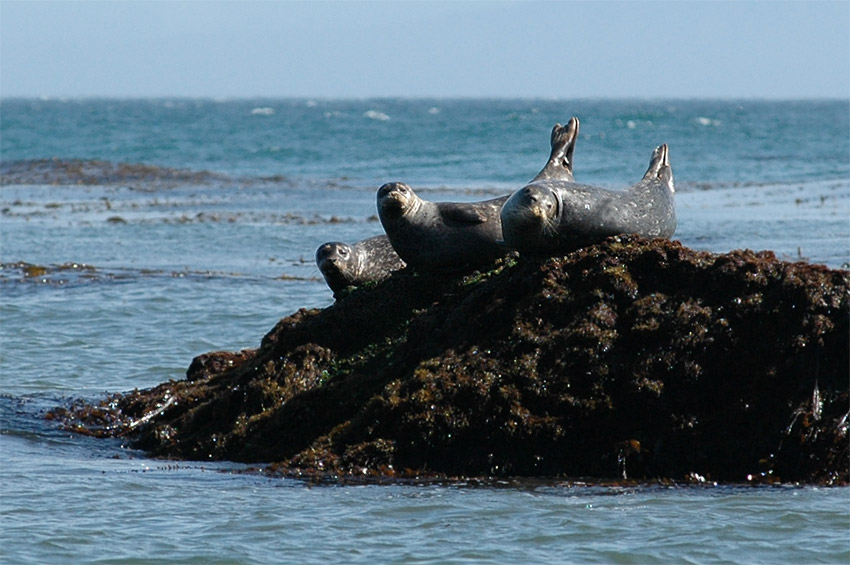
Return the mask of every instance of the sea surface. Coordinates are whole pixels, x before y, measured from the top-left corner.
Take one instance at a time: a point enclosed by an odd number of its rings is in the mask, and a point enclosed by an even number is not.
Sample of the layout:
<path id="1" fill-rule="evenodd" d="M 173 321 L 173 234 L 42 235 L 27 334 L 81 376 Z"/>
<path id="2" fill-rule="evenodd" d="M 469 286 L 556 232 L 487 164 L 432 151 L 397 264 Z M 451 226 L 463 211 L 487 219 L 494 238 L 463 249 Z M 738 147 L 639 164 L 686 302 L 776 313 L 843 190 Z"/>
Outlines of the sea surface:
<path id="1" fill-rule="evenodd" d="M 0 106 L 0 563 L 329 563 L 655 563 L 850 563 L 850 489 L 800 486 L 713 485 L 608 484 L 585 478 L 452 481 L 419 484 L 321 485 L 260 475 L 235 463 L 156 461 L 116 440 L 100 440 L 64 432 L 43 417 L 51 407 L 182 378 L 193 356 L 206 352 L 254 347 L 279 319 L 303 307 L 325 307 L 334 301 L 314 263 L 315 249 L 324 241 L 356 241 L 382 232 L 375 211 L 375 189 L 387 181 L 405 181 L 430 200 L 479 200 L 512 192 L 536 175 L 547 159 L 551 126 L 578 115 L 582 128 L 575 154 L 576 180 L 621 189 L 641 179 L 655 146 L 667 142 L 677 186 L 678 239 L 692 248 L 717 252 L 743 248 L 774 251 L 778 258 L 850 269 L 850 101 L 665 100 L 413 100 L 3 99 Z"/>

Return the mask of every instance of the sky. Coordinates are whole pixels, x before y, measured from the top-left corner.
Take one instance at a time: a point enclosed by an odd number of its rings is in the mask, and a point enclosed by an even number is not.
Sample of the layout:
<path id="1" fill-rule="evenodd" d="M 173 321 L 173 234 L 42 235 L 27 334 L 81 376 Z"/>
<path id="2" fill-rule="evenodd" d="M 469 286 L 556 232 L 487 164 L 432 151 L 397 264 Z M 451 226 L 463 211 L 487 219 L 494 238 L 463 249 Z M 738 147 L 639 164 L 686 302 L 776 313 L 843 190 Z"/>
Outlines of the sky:
<path id="1" fill-rule="evenodd" d="M 305 97 L 328 98 L 400 97 L 597 98 L 850 98 L 850 1 L 818 1 L 565 1 L 303 1 L 261 1 L 0 0 L 0 97 L 52 97 Z"/>

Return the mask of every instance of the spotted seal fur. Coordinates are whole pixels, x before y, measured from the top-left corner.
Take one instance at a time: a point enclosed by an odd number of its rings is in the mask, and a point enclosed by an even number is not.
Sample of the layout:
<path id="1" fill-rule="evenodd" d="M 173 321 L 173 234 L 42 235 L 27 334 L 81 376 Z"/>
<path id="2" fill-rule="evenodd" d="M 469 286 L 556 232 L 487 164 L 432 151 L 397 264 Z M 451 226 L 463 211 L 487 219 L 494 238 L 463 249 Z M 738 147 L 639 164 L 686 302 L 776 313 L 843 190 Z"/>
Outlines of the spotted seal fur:
<path id="1" fill-rule="evenodd" d="M 379 282 L 394 272 L 404 268 L 405 264 L 394 250 L 386 235 L 377 235 L 351 245 L 341 242 L 328 242 L 321 245 L 316 252 L 316 263 L 330 289 L 336 293 L 350 286 L 356 286 L 369 282 Z"/>

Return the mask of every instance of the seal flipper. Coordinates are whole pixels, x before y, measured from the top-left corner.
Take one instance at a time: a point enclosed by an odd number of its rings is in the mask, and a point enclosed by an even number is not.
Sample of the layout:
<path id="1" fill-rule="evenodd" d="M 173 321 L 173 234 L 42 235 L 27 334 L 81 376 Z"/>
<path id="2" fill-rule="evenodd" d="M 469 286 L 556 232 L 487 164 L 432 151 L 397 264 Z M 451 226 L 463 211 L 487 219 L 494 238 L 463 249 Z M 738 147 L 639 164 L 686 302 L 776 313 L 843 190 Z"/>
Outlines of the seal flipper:
<path id="1" fill-rule="evenodd" d="M 673 183 L 672 180 L 672 172 L 669 161 L 669 153 L 667 144 L 663 144 L 655 148 L 648 168 L 642 180 L 657 180 L 669 184 L 672 190 Z"/>
<path id="2" fill-rule="evenodd" d="M 549 159 L 545 166 L 531 182 L 548 179 L 555 179 L 573 182 L 573 154 L 579 131 L 579 121 L 577 117 L 572 117 L 566 126 L 557 123 L 553 128 L 551 135 L 551 151 Z"/>
<path id="3" fill-rule="evenodd" d="M 444 202 L 438 204 L 438 208 L 442 217 L 447 224 L 476 225 L 484 222 L 488 219 L 483 213 L 476 209 L 462 203 Z"/>

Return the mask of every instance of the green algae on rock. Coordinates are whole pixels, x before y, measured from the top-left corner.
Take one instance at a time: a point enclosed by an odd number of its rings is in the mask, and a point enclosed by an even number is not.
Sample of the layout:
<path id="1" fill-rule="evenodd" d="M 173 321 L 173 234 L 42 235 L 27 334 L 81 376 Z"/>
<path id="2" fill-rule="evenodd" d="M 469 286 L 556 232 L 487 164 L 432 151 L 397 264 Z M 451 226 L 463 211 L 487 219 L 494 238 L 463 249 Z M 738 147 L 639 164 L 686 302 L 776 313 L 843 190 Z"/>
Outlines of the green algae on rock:
<path id="1" fill-rule="evenodd" d="M 775 482 L 785 481 L 845 484 L 850 480 L 850 445 L 848 439 L 850 300 L 850 273 L 817 265 L 779 261 L 769 252 L 736 251 L 721 255 L 689 250 L 677 242 L 617 236 L 559 258 L 506 260 L 485 276 L 445 279 L 400 273 L 378 285 L 346 293 L 324 310 L 301 310 L 281 320 L 254 351 L 208 353 L 192 362 L 187 379 L 113 397 L 97 406 L 79 406 L 53 412 L 71 428 L 98 434 L 128 436 L 138 447 L 165 458 L 262 462 L 283 473 L 391 476 L 419 473 L 471 476 L 531 476 Z"/>

